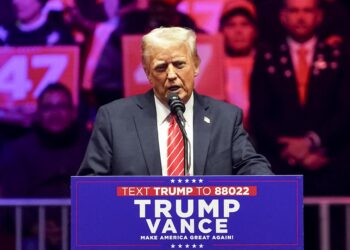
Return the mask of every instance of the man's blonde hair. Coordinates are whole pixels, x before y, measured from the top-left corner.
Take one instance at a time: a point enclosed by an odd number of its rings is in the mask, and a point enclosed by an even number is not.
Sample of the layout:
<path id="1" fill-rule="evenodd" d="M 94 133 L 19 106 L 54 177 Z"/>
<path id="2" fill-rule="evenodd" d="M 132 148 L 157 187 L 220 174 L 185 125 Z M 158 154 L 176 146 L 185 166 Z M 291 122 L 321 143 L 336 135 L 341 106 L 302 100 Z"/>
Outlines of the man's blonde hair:
<path id="1" fill-rule="evenodd" d="M 190 50 L 190 52 L 194 62 L 196 68 L 198 68 L 200 63 L 200 59 L 197 52 L 196 39 L 196 35 L 193 30 L 179 27 L 161 27 L 152 30 L 147 34 L 143 36 L 142 41 L 142 62 L 144 69 L 146 73 L 149 71 L 148 66 L 148 59 L 150 55 L 149 48 L 152 47 L 165 47 L 171 45 L 177 45 L 186 44 Z"/>

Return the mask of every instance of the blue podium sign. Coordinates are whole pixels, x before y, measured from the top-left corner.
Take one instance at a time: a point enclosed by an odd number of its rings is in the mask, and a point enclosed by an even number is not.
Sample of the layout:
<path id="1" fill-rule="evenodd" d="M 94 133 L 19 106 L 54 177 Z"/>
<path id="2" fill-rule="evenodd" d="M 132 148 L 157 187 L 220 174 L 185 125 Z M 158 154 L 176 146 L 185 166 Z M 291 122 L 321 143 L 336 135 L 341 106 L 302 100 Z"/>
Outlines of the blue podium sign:
<path id="1" fill-rule="evenodd" d="M 72 198 L 71 249 L 121 249 L 130 250 L 193 249 L 203 249 L 210 250 L 214 249 L 267 250 L 279 249 L 288 250 L 303 250 L 303 216 L 302 209 L 303 199 L 302 176 L 202 176 L 180 177 L 110 177 L 71 177 Z"/>

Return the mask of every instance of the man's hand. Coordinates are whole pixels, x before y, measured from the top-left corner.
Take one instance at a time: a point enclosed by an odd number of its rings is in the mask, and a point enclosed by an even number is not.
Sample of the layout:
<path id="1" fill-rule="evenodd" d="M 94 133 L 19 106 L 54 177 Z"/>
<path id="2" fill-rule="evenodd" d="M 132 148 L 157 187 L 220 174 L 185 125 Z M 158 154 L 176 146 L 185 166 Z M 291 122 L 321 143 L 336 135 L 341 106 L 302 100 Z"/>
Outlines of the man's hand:
<path id="1" fill-rule="evenodd" d="M 304 158 L 310 153 L 311 143 L 311 141 L 306 137 L 292 137 L 282 136 L 277 139 L 278 143 L 284 146 L 280 154 L 281 158 L 287 161 L 289 165 L 293 166 L 300 162 L 303 162 Z"/>

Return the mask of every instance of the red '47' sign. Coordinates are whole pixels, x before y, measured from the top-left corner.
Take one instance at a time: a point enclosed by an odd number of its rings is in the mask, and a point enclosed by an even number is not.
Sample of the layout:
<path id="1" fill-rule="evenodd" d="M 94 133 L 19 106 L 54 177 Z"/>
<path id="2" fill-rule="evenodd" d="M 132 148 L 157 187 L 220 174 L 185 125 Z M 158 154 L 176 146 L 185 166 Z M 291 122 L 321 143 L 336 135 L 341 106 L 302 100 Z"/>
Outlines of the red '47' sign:
<path id="1" fill-rule="evenodd" d="M 48 84 L 59 81 L 67 86 L 71 90 L 75 105 L 78 101 L 78 83 L 79 61 L 79 48 L 72 46 L 46 47 L 39 47 L 9 47 L 0 48 L 0 120 L 19 120 L 25 116 L 32 114 L 35 110 L 36 106 L 36 99 Z"/>

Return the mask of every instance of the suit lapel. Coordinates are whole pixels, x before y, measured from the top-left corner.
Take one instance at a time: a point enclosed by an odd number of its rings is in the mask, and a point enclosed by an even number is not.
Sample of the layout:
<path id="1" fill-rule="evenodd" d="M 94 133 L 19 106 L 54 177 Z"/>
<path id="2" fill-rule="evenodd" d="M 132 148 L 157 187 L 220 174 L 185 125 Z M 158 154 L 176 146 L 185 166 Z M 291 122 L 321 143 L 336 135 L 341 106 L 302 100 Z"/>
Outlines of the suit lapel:
<path id="1" fill-rule="evenodd" d="M 206 104 L 203 98 L 199 95 L 195 93 L 194 96 L 194 103 L 193 138 L 194 171 L 194 175 L 203 175 L 206 162 L 207 155 L 210 139 L 211 124 L 212 120 L 209 113 L 209 105 Z"/>
<path id="2" fill-rule="evenodd" d="M 307 95 L 308 93 L 307 103 L 307 105 L 310 100 L 309 99 L 313 96 L 319 96 L 316 94 L 318 90 L 317 86 L 321 80 L 322 79 L 322 75 L 326 69 L 328 64 L 327 65 L 325 46 L 322 42 L 318 42 L 315 48 L 315 52 L 313 58 L 312 63 L 310 66 L 310 75 Z"/>
<path id="3" fill-rule="evenodd" d="M 145 95 L 141 95 L 136 98 L 136 105 L 140 108 L 139 112 L 134 115 L 135 124 L 142 149 L 148 170 L 150 175 L 162 175 L 160 155 L 158 138 L 157 123 L 156 112 L 154 100 L 153 91 L 148 91 Z"/>
<path id="4" fill-rule="evenodd" d="M 283 81 L 285 82 L 285 90 L 286 96 L 289 100 L 290 98 L 290 103 L 293 103 L 293 106 L 296 107 L 301 108 L 299 98 L 297 78 L 296 74 L 297 74 L 296 70 L 294 67 L 292 59 L 291 51 L 287 43 L 283 43 L 280 47 L 280 54 L 281 56 L 279 60 L 281 64 Z M 284 62 L 283 58 L 287 58 Z"/>

